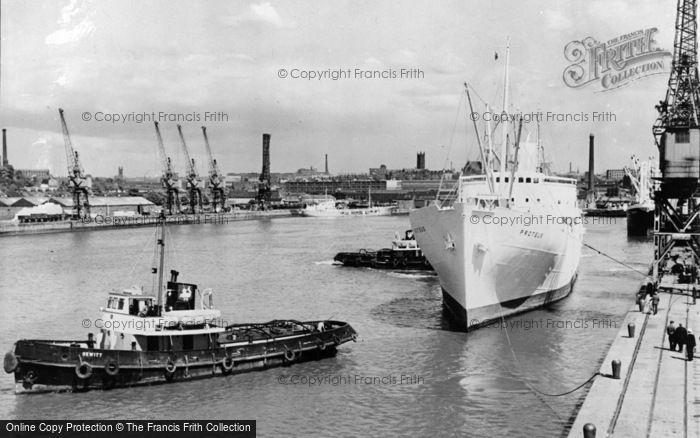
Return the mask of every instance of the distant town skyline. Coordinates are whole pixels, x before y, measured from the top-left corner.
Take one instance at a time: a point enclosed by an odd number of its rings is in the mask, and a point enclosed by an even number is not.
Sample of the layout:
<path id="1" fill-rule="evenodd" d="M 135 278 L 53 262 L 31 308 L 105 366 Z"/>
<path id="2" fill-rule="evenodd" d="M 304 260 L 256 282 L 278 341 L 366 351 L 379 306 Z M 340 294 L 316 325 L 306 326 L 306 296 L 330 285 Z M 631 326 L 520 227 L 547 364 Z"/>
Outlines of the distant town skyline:
<path id="1" fill-rule="evenodd" d="M 88 174 L 113 177 L 121 165 L 127 177 L 159 176 L 160 167 L 152 118 L 159 120 L 167 149 L 180 173 L 185 165 L 175 125 L 180 123 L 201 175 L 208 173 L 200 126 L 206 125 L 213 153 L 224 173 L 260 172 L 262 133 L 271 133 L 271 168 L 276 174 L 309 167 L 324 168 L 324 156 L 328 153 L 330 173 L 366 173 L 370 167 L 415 168 L 416 152 L 425 150 L 427 169 L 461 168 L 467 160 L 479 157 L 462 83 L 469 82 L 475 107 L 483 118 L 486 102 L 500 112 L 506 37 L 511 39 L 510 98 L 513 112 L 554 114 L 540 123 L 547 156 L 556 172 L 587 168 L 588 134 L 595 133 L 597 168 L 622 168 L 633 154 L 641 157 L 658 156 L 650 130 L 657 114 L 653 106 L 665 97 L 669 58 L 662 72 L 605 92 L 594 86 L 571 87 L 565 83 L 564 72 L 571 63 L 563 52 L 569 43 L 590 37 L 601 42 L 612 41 L 645 29 L 658 29 L 651 32 L 656 48 L 672 51 L 675 11 L 674 2 L 598 0 L 578 4 L 543 0 L 531 2 L 448 1 L 437 3 L 421 0 L 398 3 L 363 1 L 288 1 L 89 2 L 84 0 L 23 2 L 15 0 L 2 2 L 1 31 L 0 121 L 7 130 L 10 163 L 18 168 L 48 168 L 56 176 L 66 176 L 66 165 L 58 108 L 64 108 L 73 143 Z"/>

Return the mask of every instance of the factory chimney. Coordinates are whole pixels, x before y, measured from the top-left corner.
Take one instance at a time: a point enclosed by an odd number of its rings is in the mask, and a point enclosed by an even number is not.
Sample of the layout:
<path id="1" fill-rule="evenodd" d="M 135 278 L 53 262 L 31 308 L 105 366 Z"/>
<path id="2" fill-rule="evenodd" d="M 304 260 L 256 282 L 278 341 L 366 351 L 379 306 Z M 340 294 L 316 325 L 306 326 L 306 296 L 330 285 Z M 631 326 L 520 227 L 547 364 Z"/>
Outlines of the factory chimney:
<path id="1" fill-rule="evenodd" d="M 416 169 L 420 170 L 425 169 L 425 152 L 418 152 L 417 157 L 417 164 Z"/>
<path id="2" fill-rule="evenodd" d="M 260 180 L 262 182 L 266 181 L 269 182 L 270 178 L 270 154 L 269 150 L 270 146 L 270 134 L 263 134 L 262 165 L 262 170 Z"/>
<path id="3" fill-rule="evenodd" d="M 259 178 L 260 183 L 258 190 L 258 200 L 263 203 L 263 205 L 270 202 L 271 196 L 271 185 L 270 162 L 270 134 L 263 134 L 263 153 L 262 160 L 263 158 L 262 171 Z"/>
<path id="4" fill-rule="evenodd" d="M 325 174 L 327 175 L 329 174 L 328 161 L 328 154 L 325 154 Z"/>
<path id="5" fill-rule="evenodd" d="M 594 145 L 594 135 L 591 133 L 589 136 L 589 160 L 588 183 L 588 191 L 587 195 L 588 201 L 589 206 L 595 203 L 595 184 Z"/>
<path id="6" fill-rule="evenodd" d="M 4 127 L 2 130 L 2 143 L 3 147 L 2 154 L 2 167 L 4 168 L 8 167 L 9 164 L 7 156 L 7 147 L 6 134 L 6 130 Z"/>

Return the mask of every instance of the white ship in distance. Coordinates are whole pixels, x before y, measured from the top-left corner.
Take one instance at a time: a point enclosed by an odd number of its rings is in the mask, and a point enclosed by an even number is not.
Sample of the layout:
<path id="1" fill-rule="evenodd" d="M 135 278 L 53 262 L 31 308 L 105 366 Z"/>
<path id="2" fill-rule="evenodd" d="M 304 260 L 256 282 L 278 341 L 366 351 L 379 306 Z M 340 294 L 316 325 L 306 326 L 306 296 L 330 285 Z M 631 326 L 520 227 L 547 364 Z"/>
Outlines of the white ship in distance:
<path id="1" fill-rule="evenodd" d="M 394 206 L 373 206 L 371 198 L 371 189 L 368 192 L 368 207 L 358 208 L 348 208 L 347 205 L 336 203 L 335 198 L 329 197 L 326 193 L 326 199 L 314 204 L 307 204 L 299 212 L 300 216 L 317 217 L 324 217 L 328 218 L 335 217 L 360 216 L 390 216 L 394 210 Z"/>
<path id="2" fill-rule="evenodd" d="M 495 151 L 492 127 L 487 124 L 483 143 L 476 132 L 484 172 L 480 175 L 460 176 L 452 196 L 429 206 L 411 211 L 410 222 L 419 245 L 439 276 L 444 306 L 460 328 L 468 330 L 483 326 L 501 318 L 533 309 L 565 298 L 573 289 L 580 259 L 583 233 L 581 214 L 577 201 L 577 188 L 575 179 L 552 176 L 546 171 L 540 138 L 530 143 L 523 122 L 509 124 L 507 120 L 498 127 L 501 132 L 500 152 Z M 508 72 L 509 52 L 506 48 L 503 111 L 508 115 Z M 465 83 L 467 96 L 471 105 L 470 89 Z"/>

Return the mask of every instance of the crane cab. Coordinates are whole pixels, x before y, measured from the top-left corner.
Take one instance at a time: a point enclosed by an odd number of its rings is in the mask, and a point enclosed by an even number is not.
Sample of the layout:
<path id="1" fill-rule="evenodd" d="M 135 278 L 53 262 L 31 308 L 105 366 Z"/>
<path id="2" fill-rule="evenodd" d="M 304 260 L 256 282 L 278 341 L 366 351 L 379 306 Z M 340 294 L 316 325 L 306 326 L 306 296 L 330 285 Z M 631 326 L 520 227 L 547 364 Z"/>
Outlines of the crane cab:
<path id="1" fill-rule="evenodd" d="M 659 145 L 660 155 L 660 169 L 663 176 L 661 186 L 661 190 L 666 198 L 685 198 L 692 195 L 697 189 L 700 176 L 700 128 L 676 127 L 666 129 L 661 136 Z"/>

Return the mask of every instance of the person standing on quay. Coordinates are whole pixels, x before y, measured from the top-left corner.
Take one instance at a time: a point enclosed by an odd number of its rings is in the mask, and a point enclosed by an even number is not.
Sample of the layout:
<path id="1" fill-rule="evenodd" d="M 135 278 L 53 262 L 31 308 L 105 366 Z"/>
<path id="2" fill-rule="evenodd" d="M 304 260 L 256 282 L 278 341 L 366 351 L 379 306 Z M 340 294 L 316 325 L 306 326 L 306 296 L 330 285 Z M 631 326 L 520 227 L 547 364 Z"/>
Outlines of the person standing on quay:
<path id="1" fill-rule="evenodd" d="M 686 349 L 687 359 L 688 361 L 692 361 L 693 359 L 696 343 L 692 330 L 688 329 L 687 332 L 686 340 L 685 345 L 686 343 Z"/>
<path id="2" fill-rule="evenodd" d="M 680 323 L 679 322 L 678 326 L 675 331 L 675 336 L 678 347 L 678 352 L 683 352 L 683 346 L 685 343 L 687 339 L 687 329 Z"/>
<path id="3" fill-rule="evenodd" d="M 653 314 L 656 315 L 658 311 L 658 306 L 660 299 L 658 295 L 658 293 L 654 292 L 651 299 L 652 307 Z"/>
<path id="4" fill-rule="evenodd" d="M 671 351 L 675 351 L 677 342 L 676 336 L 675 332 L 676 328 L 674 324 L 674 321 L 670 321 L 670 324 L 667 326 L 666 331 L 668 337 L 669 343 L 669 347 Z"/>

